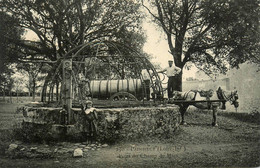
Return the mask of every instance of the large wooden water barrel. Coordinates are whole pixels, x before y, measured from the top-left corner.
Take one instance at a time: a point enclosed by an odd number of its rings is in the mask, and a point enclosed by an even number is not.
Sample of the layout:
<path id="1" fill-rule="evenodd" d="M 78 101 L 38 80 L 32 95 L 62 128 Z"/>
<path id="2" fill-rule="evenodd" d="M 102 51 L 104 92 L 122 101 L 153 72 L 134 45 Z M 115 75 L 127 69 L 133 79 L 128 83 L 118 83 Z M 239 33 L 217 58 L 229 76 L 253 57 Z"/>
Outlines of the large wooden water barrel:
<path id="1" fill-rule="evenodd" d="M 141 96 L 143 93 L 143 88 L 142 84 L 141 79 L 123 79 L 119 80 L 94 80 L 90 81 L 90 86 L 91 96 L 95 98 L 108 98 L 114 94 L 118 92 L 127 92 L 132 94 L 136 96 L 137 97 Z"/>

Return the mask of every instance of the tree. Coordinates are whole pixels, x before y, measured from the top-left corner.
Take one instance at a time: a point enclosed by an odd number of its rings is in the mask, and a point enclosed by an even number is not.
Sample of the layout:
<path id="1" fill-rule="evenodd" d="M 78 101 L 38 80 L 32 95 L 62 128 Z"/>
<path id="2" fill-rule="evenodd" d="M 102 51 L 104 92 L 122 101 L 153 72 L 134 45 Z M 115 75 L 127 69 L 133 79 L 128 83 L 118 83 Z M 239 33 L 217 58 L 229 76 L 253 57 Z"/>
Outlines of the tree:
<path id="1" fill-rule="evenodd" d="M 144 7 L 152 17 L 154 22 L 160 27 L 161 27 L 166 36 L 168 43 L 170 52 L 174 59 L 177 67 L 184 68 L 187 62 L 192 62 L 200 69 L 204 70 L 207 74 L 216 73 L 225 73 L 229 67 L 239 67 L 240 64 L 248 60 L 259 63 L 259 14 L 259 5 L 257 0 L 221 0 L 217 1 L 211 0 L 156 0 L 154 1 L 149 1 L 149 5 L 142 1 Z M 179 77 L 179 91 L 182 87 L 182 73 Z"/>
<path id="2" fill-rule="evenodd" d="M 28 77 L 28 80 L 26 84 L 26 88 L 27 88 L 29 92 L 29 96 L 33 95 L 32 96 L 32 101 L 35 101 L 36 91 L 39 86 L 38 84 L 41 78 L 40 72 L 41 73 L 42 71 L 43 63 L 36 63 L 38 64 L 32 63 L 21 63 L 23 64 L 18 64 L 17 67 L 20 72 L 24 74 Z"/>
<path id="3" fill-rule="evenodd" d="M 20 50 L 19 46 L 14 45 L 9 39 L 10 38 L 20 40 L 23 33 L 23 30 L 16 26 L 19 25 L 18 20 L 11 16 L 3 12 L 0 12 L 0 21 L 1 19 L 0 26 L 0 87 L 3 92 L 3 96 L 5 97 L 5 93 L 9 91 L 11 94 L 11 88 L 13 82 L 11 79 L 11 75 L 13 74 L 13 70 L 11 64 L 18 61 L 18 59 L 20 56 L 18 52 Z"/>
<path id="4" fill-rule="evenodd" d="M 54 0 L 28 0 L 24 1 L 2 0 L 0 3 L 0 9 L 11 14 L 14 17 L 19 19 L 21 28 L 32 31 L 38 36 L 38 41 L 18 40 L 11 38 L 10 39 L 13 43 L 24 48 L 22 52 L 24 55 L 23 61 L 40 60 L 57 62 L 54 64 L 50 64 L 52 67 L 45 79 L 45 82 L 43 88 L 43 96 L 46 92 L 47 86 L 51 81 L 53 73 L 58 68 L 60 61 L 68 51 L 80 45 L 100 39 L 104 39 L 116 41 L 128 41 L 130 46 L 140 50 L 142 44 L 134 39 L 128 40 L 127 37 L 134 32 L 140 37 L 142 38 L 142 33 L 140 29 L 142 15 L 138 12 L 140 4 L 137 4 L 132 1 L 110 0 L 62 0 L 58 1 Z"/>
<path id="5" fill-rule="evenodd" d="M 23 76 L 18 75 L 14 75 L 13 77 L 12 75 L 13 83 L 13 91 L 16 92 L 17 101 L 18 103 L 18 98 L 20 93 L 23 92 L 25 80 Z"/>
<path id="6" fill-rule="evenodd" d="M 10 62 L 11 63 L 16 62 L 18 59 L 20 55 L 19 54 L 17 51 L 20 49 L 19 46 L 14 45 L 9 39 L 11 38 L 13 39 L 17 39 L 17 40 L 21 39 L 22 33 L 23 35 L 23 30 L 16 26 L 20 24 L 19 23 L 18 20 L 11 16 L 3 12 L 0 12 L 0 20 L 1 18 L 0 27 L 0 52 L 0 72 L 4 72 L 4 70 Z"/>
<path id="7" fill-rule="evenodd" d="M 11 71 L 6 71 L 8 72 L 1 72 L 0 77 L 0 82 L 1 80 L 0 85 L 0 87 L 3 94 L 3 98 L 5 102 L 5 100 L 6 92 L 10 91 L 9 86 L 12 85 L 12 80 L 10 80 L 11 78 Z"/>

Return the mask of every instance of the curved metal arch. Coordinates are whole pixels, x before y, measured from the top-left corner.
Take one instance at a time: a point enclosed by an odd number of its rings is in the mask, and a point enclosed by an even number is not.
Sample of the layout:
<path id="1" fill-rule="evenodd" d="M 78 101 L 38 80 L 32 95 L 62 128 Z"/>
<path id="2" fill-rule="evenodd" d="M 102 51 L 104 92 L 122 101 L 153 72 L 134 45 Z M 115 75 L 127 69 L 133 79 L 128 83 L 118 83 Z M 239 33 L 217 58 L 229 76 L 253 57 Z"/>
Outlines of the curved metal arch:
<path id="1" fill-rule="evenodd" d="M 153 83 L 154 81 L 152 80 L 150 81 L 152 81 L 152 87 L 153 86 L 158 86 L 158 88 L 156 87 L 153 88 L 154 92 L 157 92 L 162 95 L 162 98 L 164 94 L 163 89 L 161 81 L 160 83 L 161 80 L 157 72 L 154 67 L 149 60 L 145 57 L 140 55 L 140 53 L 133 49 L 134 48 L 129 47 L 124 44 L 116 42 L 110 42 L 120 46 L 122 46 L 122 48 L 128 49 L 130 51 L 137 55 L 138 55 L 139 59 L 140 57 L 142 61 L 145 65 L 148 65 L 148 68 L 145 69 L 151 69 L 153 71 L 153 75 L 149 73 L 151 80 L 152 78 L 152 76 L 154 76 L 155 77 L 155 82 L 158 82 L 157 84 L 155 83 Z M 141 77 L 142 79 L 142 74 Z"/>
<path id="2" fill-rule="evenodd" d="M 139 70 L 137 70 L 137 71 L 140 78 L 143 82 L 143 78 L 141 72 L 142 69 L 152 70 L 152 74 L 149 73 L 151 80 L 151 86 L 154 92 L 158 93 L 163 96 L 163 90 L 161 82 L 157 81 L 161 81 L 159 76 L 154 67 L 148 59 L 140 54 L 139 52 L 130 47 L 125 44 L 120 43 L 113 41 L 101 40 L 97 40 L 99 41 L 94 41 L 83 44 L 76 47 L 71 50 L 67 53 L 66 53 L 64 57 L 73 59 L 74 58 L 79 57 L 82 52 L 88 47 L 93 48 L 97 46 L 98 46 L 96 54 L 97 53 L 99 52 L 99 46 L 102 45 L 106 46 L 110 48 L 114 48 L 117 52 L 119 55 L 119 57 L 125 58 L 129 57 L 135 61 L 140 63 L 145 66 L 141 68 L 138 64 L 132 65 Z M 127 50 L 130 54 L 126 55 L 125 57 L 122 51 L 123 50 Z M 155 77 L 155 80 L 152 80 L 153 77 Z M 88 57 L 89 56 L 85 57 L 88 58 Z"/>
<path id="3" fill-rule="evenodd" d="M 67 52 L 64 56 L 66 58 L 74 58 L 80 55 L 80 53 L 86 49 L 86 47 L 90 46 L 94 46 L 93 47 L 97 45 L 104 44 L 109 47 L 109 45 L 113 45 L 111 46 L 116 49 L 119 53 L 123 53 L 118 48 L 118 46 L 120 46 L 124 49 L 128 49 L 130 51 L 134 53 L 140 57 L 146 58 L 142 56 L 138 53 L 138 52 L 132 49 L 132 48 L 117 42 L 104 40 L 97 40 L 99 41 L 94 41 L 83 44 L 80 45 L 74 48 Z M 73 52 L 74 52 L 76 51 L 76 52 L 74 55 Z M 71 57 L 68 56 L 71 55 Z"/>
<path id="4" fill-rule="evenodd" d="M 153 65 L 151 63 L 147 58 L 140 55 L 141 54 L 131 48 L 123 44 L 116 43 L 119 45 L 121 45 L 126 48 L 127 48 L 131 51 L 137 55 L 139 55 L 145 63 L 146 64 L 148 64 L 149 68 L 153 71 L 153 75 L 150 74 L 150 78 L 152 78 L 152 76 L 155 76 L 155 83 L 156 81 L 160 82 L 158 83 L 158 88 L 154 87 L 156 88 L 153 88 L 155 92 L 156 91 L 162 95 L 162 98 L 164 93 L 163 92 L 162 82 L 161 84 L 160 80 L 161 82 L 161 80 Z M 156 86 L 156 84 L 154 83 L 152 83 L 152 86 Z M 152 80 L 151 80 L 152 82 L 154 81 Z"/>

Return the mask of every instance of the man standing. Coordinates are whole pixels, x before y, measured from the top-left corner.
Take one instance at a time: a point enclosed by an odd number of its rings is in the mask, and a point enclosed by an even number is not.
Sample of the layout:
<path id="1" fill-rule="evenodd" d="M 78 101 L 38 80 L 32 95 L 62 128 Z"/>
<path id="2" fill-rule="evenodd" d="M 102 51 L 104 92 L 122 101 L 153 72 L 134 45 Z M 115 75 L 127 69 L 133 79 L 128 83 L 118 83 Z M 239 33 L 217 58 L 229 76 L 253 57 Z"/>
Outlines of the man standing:
<path id="1" fill-rule="evenodd" d="M 177 80 L 177 76 L 175 76 L 181 72 L 181 68 L 177 67 L 178 66 L 173 65 L 173 60 L 170 60 L 168 61 L 169 67 L 167 67 L 161 71 L 157 72 L 159 73 L 166 72 L 166 74 L 168 78 L 167 93 L 168 91 L 168 98 L 172 98 L 173 96 L 173 91 L 176 90 L 177 90 L 177 86 L 176 82 Z"/>

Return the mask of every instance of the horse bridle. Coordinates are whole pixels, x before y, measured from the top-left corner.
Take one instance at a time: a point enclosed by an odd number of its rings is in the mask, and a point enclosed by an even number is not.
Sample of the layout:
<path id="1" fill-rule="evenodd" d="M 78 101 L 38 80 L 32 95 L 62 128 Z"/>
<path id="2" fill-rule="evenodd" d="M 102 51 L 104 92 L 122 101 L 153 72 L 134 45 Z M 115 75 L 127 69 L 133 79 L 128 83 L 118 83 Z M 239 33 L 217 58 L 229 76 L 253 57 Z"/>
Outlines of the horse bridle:
<path id="1" fill-rule="evenodd" d="M 229 95 L 228 98 L 222 90 L 221 89 L 221 94 L 223 98 L 231 103 L 231 105 L 234 105 L 237 109 L 238 105 L 238 100 L 237 102 L 238 97 L 236 93 L 237 93 L 237 91 L 233 92 L 231 91 L 230 97 Z"/>

